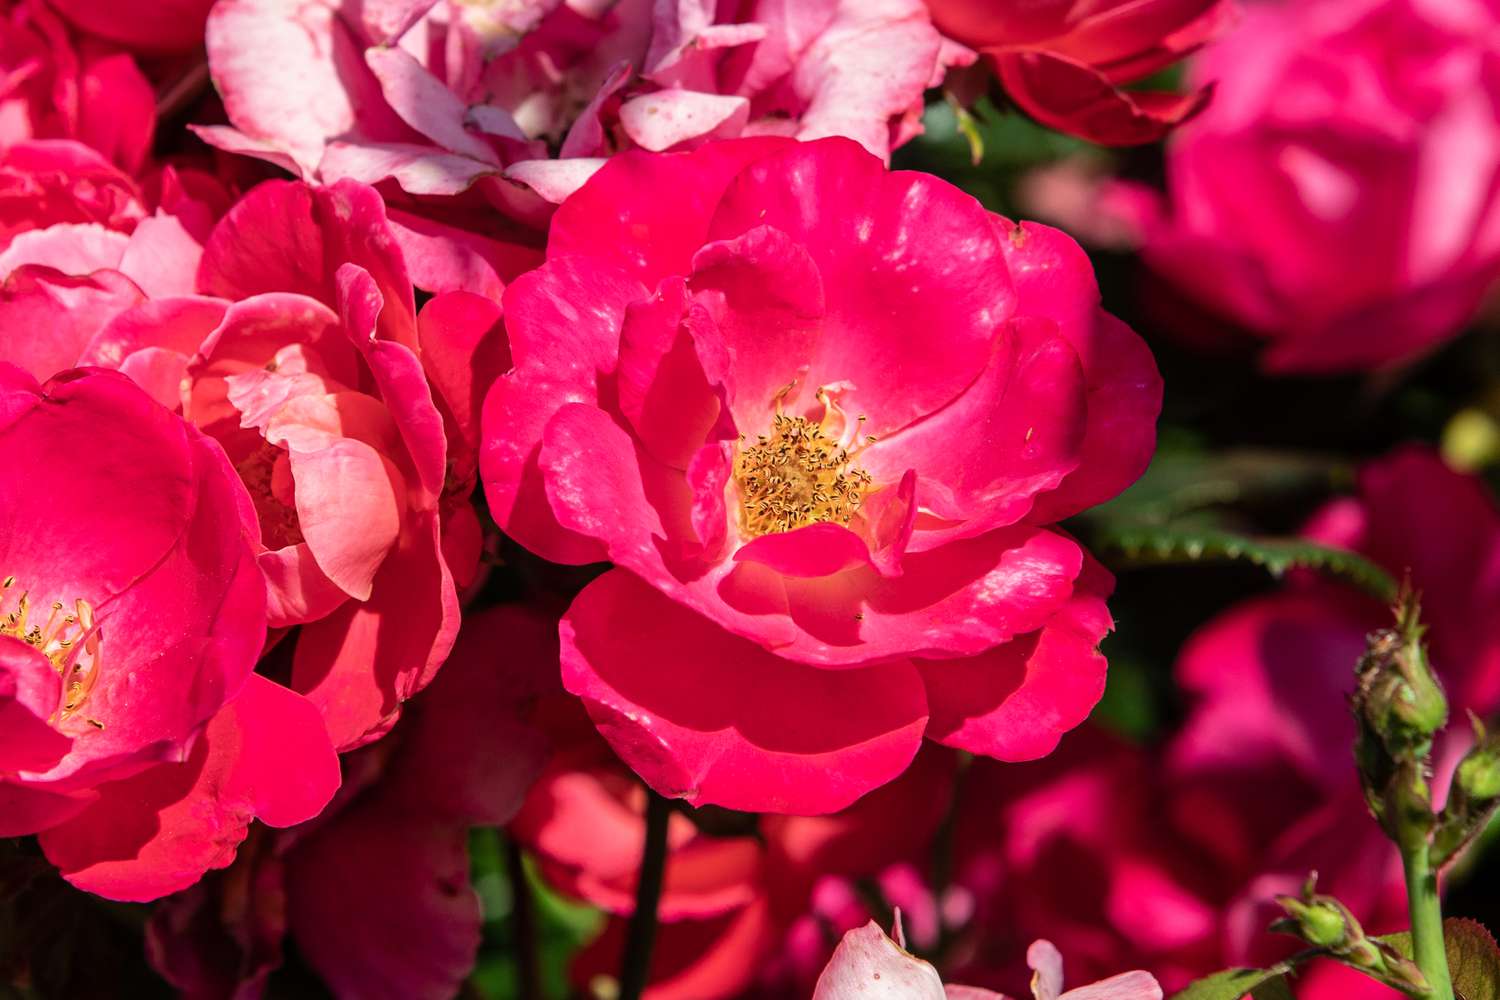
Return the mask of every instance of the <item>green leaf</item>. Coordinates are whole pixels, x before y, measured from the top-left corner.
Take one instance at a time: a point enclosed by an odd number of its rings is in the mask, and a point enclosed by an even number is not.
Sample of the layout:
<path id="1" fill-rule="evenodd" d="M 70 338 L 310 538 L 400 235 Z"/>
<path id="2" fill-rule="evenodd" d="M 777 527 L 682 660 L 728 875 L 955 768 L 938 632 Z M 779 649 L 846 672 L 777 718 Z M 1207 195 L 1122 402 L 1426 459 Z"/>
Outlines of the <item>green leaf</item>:
<path id="1" fill-rule="evenodd" d="M 1261 566 L 1278 579 L 1292 568 L 1317 569 L 1355 584 L 1381 600 L 1392 600 L 1396 592 L 1395 582 L 1383 569 L 1359 555 L 1297 538 L 1248 536 L 1215 528 L 1194 526 L 1136 524 L 1104 526 L 1094 535 L 1095 546 L 1102 551 L 1113 551 L 1136 563 L 1147 564 L 1187 563 L 1215 561 L 1244 561 Z"/>
<path id="2" fill-rule="evenodd" d="M 1284 975 L 1279 975 L 1252 989 L 1251 996 L 1256 1000 L 1296 1000 Z"/>
<path id="3" fill-rule="evenodd" d="M 1268 969 L 1238 968 L 1225 970 L 1195 982 L 1173 996 L 1171 1000 L 1237 1000 L 1249 994 L 1257 1000 L 1294 1000 L 1285 979 L 1288 968 L 1286 962 Z"/>
<path id="4" fill-rule="evenodd" d="M 1457 1000 L 1500 1000 L 1500 949 L 1491 933 L 1481 923 L 1465 918 L 1450 918 L 1444 921 L 1444 943 L 1452 982 Z M 1378 939 L 1389 944 L 1404 956 L 1411 957 L 1412 949 L 1409 931 L 1383 936 Z"/>

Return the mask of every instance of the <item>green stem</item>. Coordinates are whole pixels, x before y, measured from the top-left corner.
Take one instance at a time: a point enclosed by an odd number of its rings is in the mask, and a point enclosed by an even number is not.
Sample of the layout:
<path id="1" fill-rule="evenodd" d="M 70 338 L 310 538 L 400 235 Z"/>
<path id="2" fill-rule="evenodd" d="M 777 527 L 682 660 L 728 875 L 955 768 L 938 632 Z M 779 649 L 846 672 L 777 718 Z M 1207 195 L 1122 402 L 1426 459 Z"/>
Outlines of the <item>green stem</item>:
<path id="1" fill-rule="evenodd" d="M 650 964 L 658 923 L 658 912 L 666 863 L 668 821 L 670 817 L 670 802 L 648 787 L 645 836 L 636 892 L 636 904 L 628 925 L 620 979 L 619 1000 L 639 1000 L 649 979 Z"/>
<path id="2" fill-rule="evenodd" d="M 1424 838 L 1417 843 L 1402 846 L 1402 853 L 1412 937 L 1413 959 L 1431 987 L 1431 1000 L 1455 1000 L 1444 945 L 1441 908 L 1438 893 L 1436 872 L 1430 866 L 1428 846 Z"/>

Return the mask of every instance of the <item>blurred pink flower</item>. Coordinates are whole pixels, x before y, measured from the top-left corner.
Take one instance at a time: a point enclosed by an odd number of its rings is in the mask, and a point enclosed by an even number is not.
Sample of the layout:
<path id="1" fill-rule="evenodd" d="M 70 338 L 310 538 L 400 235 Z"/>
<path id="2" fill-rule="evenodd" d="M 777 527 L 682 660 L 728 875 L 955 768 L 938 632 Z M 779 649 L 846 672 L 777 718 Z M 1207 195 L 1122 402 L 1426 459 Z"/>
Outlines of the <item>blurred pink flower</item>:
<path id="1" fill-rule="evenodd" d="M 936 26 L 946 35 L 979 52 L 995 72 L 1009 97 L 1042 124 L 1107 146 L 1154 142 L 1205 107 L 1212 87 L 1200 86 L 1185 94 L 1155 91 L 1125 90 L 1123 86 L 1155 74 L 1226 31 L 1237 15 L 1236 0 L 1104 0 L 1100 3 L 1065 0 L 1019 3 L 1014 0 L 926 0 Z"/>
<path id="2" fill-rule="evenodd" d="M 0 836 L 38 833 L 46 856 L 78 887 L 116 899 L 149 900 L 191 885 L 208 869 L 228 865 L 253 818 L 284 827 L 316 815 L 339 785 L 337 762 L 317 712 L 297 694 L 252 673 L 266 634 L 264 585 L 254 563 L 258 534 L 248 498 L 218 446 L 118 374 L 88 370 L 64 372 L 42 385 L 14 366 L 0 363 L 0 441 L 11 455 L 73 455 L 68 490 L 42 488 L 23 463 L 7 474 L 0 541 Z"/>
<path id="3" fill-rule="evenodd" d="M 686 149 L 709 139 L 743 135 L 850 136 L 881 157 L 918 131 L 923 91 L 941 78 L 945 65 L 968 58 L 962 50 L 939 39 L 920 0 L 808 0 L 794 5 L 766 0 L 601 3 L 595 0 L 345 2 L 341 0 L 223 0 L 209 17 L 207 40 L 212 72 L 234 128 L 202 127 L 198 133 L 223 149 L 264 157 L 307 178 L 330 182 L 345 176 L 370 183 L 393 179 L 408 195 L 453 196 L 477 184 L 485 199 L 518 218 L 536 224 L 608 157 L 625 149 Z"/>
<path id="4" fill-rule="evenodd" d="M 854 878 L 884 878 L 902 863 L 922 858 L 949 807 L 955 763 L 953 753 L 932 746 L 898 779 L 836 814 L 816 817 L 673 813 L 668 825 L 668 856 L 660 913 L 662 921 L 646 996 L 655 1000 L 706 1000 L 743 996 L 807 995 L 839 936 L 871 915 L 852 890 Z M 625 941 L 626 918 L 633 912 L 635 884 L 644 836 L 645 791 L 583 719 L 563 711 L 552 728 L 564 745 L 532 790 L 509 832 L 533 852 L 547 884 L 604 909 L 611 917 L 603 933 L 574 960 L 571 977 L 580 984 L 617 971 Z"/>
<path id="5" fill-rule="evenodd" d="M 76 36 L 43 0 L 0 0 L 0 153 L 19 142 L 36 139 L 72 139 L 84 143 L 130 175 L 143 167 L 152 144 L 156 113 L 153 89 L 130 55 L 101 40 Z M 133 5 L 112 5 L 121 15 L 139 19 Z"/>
<path id="6" fill-rule="evenodd" d="M 831 812 L 901 772 L 924 735 L 1005 760 L 1041 756 L 1085 716 L 1101 692 L 1105 664 L 1094 648 L 1111 623 L 1103 601 L 1113 582 L 1054 522 L 1114 495 L 1140 474 L 1152 450 L 1161 385 L 1148 351 L 1127 327 L 1101 310 L 1088 258 L 1061 232 L 992 217 L 975 200 L 930 175 L 887 173 L 878 160 L 850 141 L 757 139 L 710 144 L 690 154 L 622 154 L 605 167 L 555 215 L 545 265 L 507 288 L 504 311 L 515 369 L 497 382 L 485 402 L 481 471 L 493 515 L 511 536 L 551 561 L 617 563 L 578 597 L 563 624 L 563 684 L 584 699 L 611 745 L 662 793 L 755 811 Z"/>
<path id="7" fill-rule="evenodd" d="M 1500 271 L 1500 20 L 1488 4 L 1433 4 L 1419 0 L 1316 0 L 1307 3 L 1257 4 L 1238 30 L 1196 60 L 1194 79 L 1216 82 L 1217 93 L 1208 111 L 1178 135 L 1168 151 L 1166 204 L 1146 193 L 1135 209 L 1148 263 L 1195 303 L 1265 339 L 1264 367 L 1281 372 L 1346 371 L 1403 363 L 1431 350 L 1464 328 Z"/>
<path id="8" fill-rule="evenodd" d="M 148 927 L 148 956 L 157 970 L 188 997 L 260 997 L 268 975 L 281 964 L 283 943 L 289 934 L 304 958 L 338 996 L 395 996 L 439 1000 L 455 995 L 473 968 L 481 930 L 481 910 L 469 881 L 468 831 L 471 826 L 498 826 L 511 818 L 546 758 L 547 740 L 530 718 L 535 700 L 555 689 L 556 638 L 553 620 L 517 606 L 502 606 L 468 617 L 447 668 L 411 707 L 389 739 L 344 758 L 349 779 L 337 802 L 318 820 L 273 836 L 263 831 L 233 870 L 162 903 Z"/>
<path id="9" fill-rule="evenodd" d="M 812 1000 L 1007 1000 L 1006 996 L 979 987 L 944 985 L 935 967 L 907 952 L 898 911 L 894 928 L 895 940 L 885 934 L 873 920 L 864 926 L 846 933 L 818 982 Z M 1037 939 L 1027 950 L 1027 965 L 1033 970 L 1031 989 L 1035 1000 L 1162 1000 L 1162 988 L 1150 974 L 1140 971 L 1128 972 L 1097 983 L 1063 992 L 1063 963 L 1061 955 L 1049 941 Z"/>
<path id="10" fill-rule="evenodd" d="M 1319 887 L 1343 899 L 1373 934 L 1405 926 L 1405 894 L 1397 852 L 1367 813 L 1350 752 L 1355 730 L 1345 704 L 1366 632 L 1389 622 L 1379 603 L 1330 583 L 1308 579 L 1233 607 L 1197 631 L 1184 647 L 1176 673 L 1192 704 L 1184 726 L 1157 757 L 1086 729 L 1045 762 L 1003 769 L 980 762 L 966 775 L 958 823 L 957 878 L 978 900 L 976 967 L 960 970 L 970 980 L 1002 979 L 1007 970 L 986 961 L 984 941 L 1039 934 L 1057 940 L 1090 975 L 1105 975 L 1139 962 L 1152 969 L 1170 989 L 1228 965 L 1265 964 L 1294 950 L 1291 939 L 1266 934 L 1276 893 L 1295 893 L 1311 869 L 1319 872 Z M 1333 502 L 1312 520 L 1308 534 L 1328 543 L 1355 548 L 1398 574 L 1407 569 L 1423 596 L 1433 662 L 1449 694 L 1455 721 L 1468 709 L 1484 717 L 1500 706 L 1500 642 L 1471 624 L 1500 612 L 1494 567 L 1500 556 L 1500 513 L 1477 479 L 1452 472 L 1426 450 L 1406 449 L 1365 467 L 1356 496 Z M 1325 1000 L 1396 994 L 1332 963 L 1314 964 L 1297 978 L 1297 996 Z M 1447 733 L 1437 752 L 1439 788 L 1472 737 L 1460 722 Z"/>

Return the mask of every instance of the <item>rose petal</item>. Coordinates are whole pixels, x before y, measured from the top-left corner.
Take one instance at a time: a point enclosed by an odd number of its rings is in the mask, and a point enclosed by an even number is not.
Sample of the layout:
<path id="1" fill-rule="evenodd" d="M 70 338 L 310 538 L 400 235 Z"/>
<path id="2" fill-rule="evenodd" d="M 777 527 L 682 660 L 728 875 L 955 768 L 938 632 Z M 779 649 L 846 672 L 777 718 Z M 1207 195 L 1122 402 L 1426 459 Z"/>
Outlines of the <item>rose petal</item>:
<path id="1" fill-rule="evenodd" d="M 750 811 L 821 813 L 839 809 L 903 771 L 919 746 L 927 712 L 915 671 L 907 660 L 859 670 L 824 671 L 779 659 L 663 597 L 629 573 L 615 569 L 590 584 L 575 601 L 561 627 L 564 687 L 585 699 L 601 731 L 620 755 L 660 792 L 690 801 Z M 857 697 L 861 710 L 853 715 L 841 709 Z"/>

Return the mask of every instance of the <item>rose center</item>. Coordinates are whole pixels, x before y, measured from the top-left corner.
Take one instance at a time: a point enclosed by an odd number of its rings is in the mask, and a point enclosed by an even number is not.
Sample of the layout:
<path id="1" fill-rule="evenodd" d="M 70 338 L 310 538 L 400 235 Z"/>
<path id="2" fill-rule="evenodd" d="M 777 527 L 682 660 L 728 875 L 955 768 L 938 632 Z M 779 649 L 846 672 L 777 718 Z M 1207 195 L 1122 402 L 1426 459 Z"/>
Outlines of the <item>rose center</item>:
<path id="1" fill-rule="evenodd" d="M 742 444 L 733 469 L 741 500 L 741 526 L 751 536 L 790 531 L 814 523 L 848 524 L 871 488 L 871 475 L 851 464 L 852 454 L 837 441 L 827 436 L 825 424 L 777 413 L 773 418 L 769 435 L 760 435 L 753 444 Z"/>
<path id="2" fill-rule="evenodd" d="M 32 606 L 29 592 L 22 589 L 12 601 L 12 596 L 17 590 L 15 576 L 6 576 L 0 583 L 0 635 L 16 638 L 39 651 L 56 671 L 62 683 L 58 707 L 52 720 L 54 724 L 69 720 L 82 709 L 98 679 L 102 668 L 100 649 L 103 637 L 102 631 L 95 622 L 91 605 L 86 600 L 74 599 L 72 613 L 65 613 L 63 601 L 53 601 L 46 609 L 46 618 L 41 617 L 43 609 Z M 85 719 L 91 725 L 102 730 L 103 725 L 92 719 Z"/>

